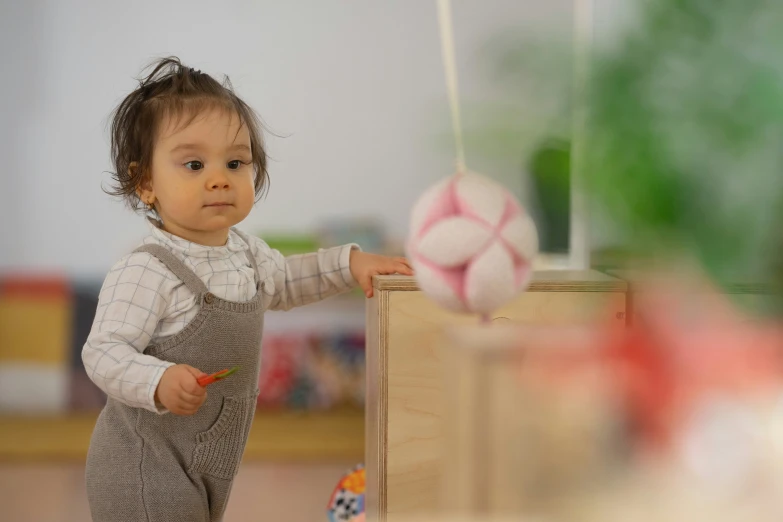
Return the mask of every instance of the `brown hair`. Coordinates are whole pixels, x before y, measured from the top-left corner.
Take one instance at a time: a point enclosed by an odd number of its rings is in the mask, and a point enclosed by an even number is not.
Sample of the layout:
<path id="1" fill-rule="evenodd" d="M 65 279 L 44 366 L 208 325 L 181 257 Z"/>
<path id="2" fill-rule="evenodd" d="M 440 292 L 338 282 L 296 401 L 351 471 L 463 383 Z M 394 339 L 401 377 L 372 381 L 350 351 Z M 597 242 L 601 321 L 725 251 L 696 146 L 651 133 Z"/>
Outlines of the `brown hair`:
<path id="1" fill-rule="evenodd" d="M 135 211 L 143 207 L 136 190 L 149 174 L 155 144 L 161 120 L 166 116 L 182 117 L 189 113 L 189 118 L 185 125 L 193 121 L 203 109 L 218 106 L 234 111 L 250 134 L 253 167 L 255 172 L 255 191 L 257 200 L 264 194 L 268 187 L 267 159 L 262 139 L 262 128 L 258 117 L 254 111 L 234 93 L 227 76 L 221 84 L 206 73 L 184 66 L 177 57 L 166 57 L 150 65 L 153 71 L 139 81 L 139 86 L 122 101 L 112 114 L 111 127 L 111 154 L 114 171 L 112 175 L 113 187 L 105 192 L 121 198 Z"/>

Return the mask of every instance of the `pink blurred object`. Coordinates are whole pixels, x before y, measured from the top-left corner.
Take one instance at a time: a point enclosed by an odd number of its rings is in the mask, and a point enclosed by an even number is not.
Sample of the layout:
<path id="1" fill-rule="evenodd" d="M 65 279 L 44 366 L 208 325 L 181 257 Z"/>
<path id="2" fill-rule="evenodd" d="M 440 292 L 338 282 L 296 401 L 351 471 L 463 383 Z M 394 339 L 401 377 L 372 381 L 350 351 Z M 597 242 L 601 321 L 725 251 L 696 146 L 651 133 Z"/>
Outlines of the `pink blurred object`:
<path id="1" fill-rule="evenodd" d="M 668 448 L 686 420 L 706 397 L 724 396 L 744 400 L 754 400 L 780 393 L 783 376 L 782 366 L 783 330 L 779 324 L 747 317 L 731 305 L 727 297 L 706 283 L 680 279 L 668 278 L 651 280 L 636 292 L 634 301 L 636 320 L 627 331 L 614 331 L 611 342 L 605 352 L 618 383 L 626 396 L 643 438 L 653 448 Z"/>
<path id="2" fill-rule="evenodd" d="M 780 324 L 747 317 L 731 305 L 727 297 L 706 283 L 699 283 L 694 287 L 680 279 L 657 279 L 636 294 L 635 304 L 640 320 L 619 338 L 610 352 L 612 360 L 621 363 L 616 367 L 646 433 L 654 443 L 667 445 L 686 419 L 704 398 L 722 395 L 744 400 L 762 399 L 780 392 L 783 381 L 782 361 L 783 331 Z"/>
<path id="3" fill-rule="evenodd" d="M 670 277 L 649 280 L 634 292 L 634 321 L 627 329 L 600 328 L 579 340 L 570 339 L 558 332 L 553 333 L 554 341 L 559 338 L 565 350 L 543 350 L 527 355 L 537 368 L 536 383 L 549 389 L 571 385 L 578 381 L 578 376 L 597 370 L 620 399 L 641 450 L 655 453 L 671 451 L 694 413 L 710 401 L 722 398 L 752 404 L 783 396 L 783 329 L 779 323 L 748 317 L 732 306 L 727 297 L 706 283 Z"/>

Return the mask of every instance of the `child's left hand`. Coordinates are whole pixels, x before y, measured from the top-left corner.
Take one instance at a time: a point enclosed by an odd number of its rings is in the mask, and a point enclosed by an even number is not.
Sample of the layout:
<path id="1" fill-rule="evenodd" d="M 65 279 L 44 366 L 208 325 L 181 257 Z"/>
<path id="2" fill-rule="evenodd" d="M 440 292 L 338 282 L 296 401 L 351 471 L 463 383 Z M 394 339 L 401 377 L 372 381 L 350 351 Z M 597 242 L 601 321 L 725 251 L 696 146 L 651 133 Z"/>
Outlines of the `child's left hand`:
<path id="1" fill-rule="evenodd" d="M 391 257 L 372 254 L 354 250 L 350 256 L 350 271 L 354 278 L 363 289 L 367 298 L 373 297 L 372 277 L 376 275 L 400 274 L 405 275 L 413 275 L 413 270 L 408 260 L 402 257 Z"/>

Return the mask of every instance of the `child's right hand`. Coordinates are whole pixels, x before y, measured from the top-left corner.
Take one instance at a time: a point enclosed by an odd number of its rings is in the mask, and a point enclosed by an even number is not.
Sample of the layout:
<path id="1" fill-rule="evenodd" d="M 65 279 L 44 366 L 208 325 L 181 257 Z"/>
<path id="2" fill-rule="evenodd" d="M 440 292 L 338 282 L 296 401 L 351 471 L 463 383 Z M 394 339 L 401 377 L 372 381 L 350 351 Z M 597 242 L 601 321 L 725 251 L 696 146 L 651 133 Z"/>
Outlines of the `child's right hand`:
<path id="1" fill-rule="evenodd" d="M 198 384 L 197 379 L 206 374 L 188 365 L 180 364 L 169 367 L 165 370 L 160 380 L 155 393 L 155 401 L 161 404 L 172 413 L 179 415 L 194 415 L 205 401 L 207 396 L 206 389 Z"/>

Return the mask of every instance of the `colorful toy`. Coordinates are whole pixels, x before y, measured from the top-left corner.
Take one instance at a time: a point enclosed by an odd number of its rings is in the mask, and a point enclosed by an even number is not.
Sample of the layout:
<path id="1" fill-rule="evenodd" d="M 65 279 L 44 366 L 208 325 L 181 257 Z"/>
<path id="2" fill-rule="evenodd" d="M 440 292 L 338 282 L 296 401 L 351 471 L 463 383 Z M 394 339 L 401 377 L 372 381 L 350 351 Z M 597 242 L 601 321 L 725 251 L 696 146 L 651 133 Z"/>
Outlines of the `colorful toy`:
<path id="1" fill-rule="evenodd" d="M 414 206 L 412 213 L 408 251 L 421 289 L 441 306 L 456 312 L 488 314 L 502 306 L 526 287 L 532 274 L 532 261 L 538 250 L 538 236 L 532 220 L 507 190 L 488 178 L 471 173 L 453 175 L 425 192 Z"/>
<path id="2" fill-rule="evenodd" d="M 358 465 L 353 470 L 343 477 L 342 477 L 330 498 L 327 510 L 329 522 L 353 522 L 364 516 L 365 506 L 364 507 L 365 484 L 366 477 L 363 465 Z"/>
<path id="3" fill-rule="evenodd" d="M 207 375 L 199 378 L 197 381 L 200 386 L 205 387 L 229 376 L 236 372 L 239 368 L 239 366 L 234 366 L 234 367 L 217 372 L 210 375 Z"/>
<path id="4" fill-rule="evenodd" d="M 264 339 L 263 354 L 264 359 L 260 370 L 258 407 L 267 410 L 276 410 L 287 408 L 298 410 L 324 410 L 341 406 L 363 407 L 364 401 L 365 352 L 364 331 L 338 333 L 301 332 L 297 333 L 271 334 Z"/>
<path id="5" fill-rule="evenodd" d="M 413 265 L 420 288 L 439 305 L 456 312 L 478 313 L 486 317 L 526 288 L 532 273 L 532 261 L 538 250 L 538 236 L 534 223 L 511 193 L 494 181 L 471 172 L 466 168 L 459 111 L 452 25 L 449 0 L 439 0 L 438 8 L 444 66 L 456 145 L 457 173 L 428 189 L 419 199 L 412 210 L 407 250 Z"/>
<path id="6" fill-rule="evenodd" d="M 262 353 L 263 361 L 260 369 L 258 406 L 267 409 L 279 409 L 288 406 L 292 395 L 296 389 L 302 363 L 307 353 L 307 335 L 297 334 L 291 334 L 269 335 L 263 341 Z M 295 399 L 300 403 L 300 399 Z"/>
<path id="7" fill-rule="evenodd" d="M 364 403 L 365 355 L 365 345 L 364 332 L 354 334 L 314 336 L 310 339 L 309 351 L 302 369 L 311 385 L 308 407 L 318 409 L 347 405 L 362 407 Z"/>

